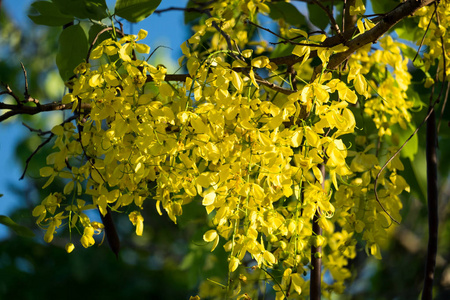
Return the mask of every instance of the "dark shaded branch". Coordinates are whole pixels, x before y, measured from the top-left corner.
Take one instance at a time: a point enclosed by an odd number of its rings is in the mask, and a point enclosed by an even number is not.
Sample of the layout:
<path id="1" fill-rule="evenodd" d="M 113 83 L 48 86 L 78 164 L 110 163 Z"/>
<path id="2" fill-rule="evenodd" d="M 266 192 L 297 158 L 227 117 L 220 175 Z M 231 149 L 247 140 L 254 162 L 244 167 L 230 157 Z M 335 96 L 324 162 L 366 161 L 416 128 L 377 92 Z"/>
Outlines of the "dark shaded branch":
<path id="1" fill-rule="evenodd" d="M 435 86 L 434 84 L 431 93 L 429 103 L 429 114 L 430 116 L 427 122 L 426 139 L 426 152 L 427 174 L 427 195 L 428 217 L 428 230 L 429 234 L 428 241 L 426 260 L 424 282 L 424 286 L 422 294 L 422 300 L 433 300 L 433 284 L 435 271 L 438 242 L 438 227 L 439 223 L 438 210 L 438 187 L 437 164 L 437 145 L 438 141 L 436 123 L 436 115 L 434 109 L 434 104 L 439 102 L 444 88 L 446 77 L 446 72 L 445 49 L 443 46 L 443 54 L 444 58 L 443 69 L 443 77 L 441 89 L 434 103 L 432 102 Z M 439 78 L 439 66 L 436 72 L 436 83 Z M 439 23 L 439 17 L 436 13 L 438 25 Z M 437 9 L 437 3 L 435 3 L 435 13 Z"/>
<path id="2" fill-rule="evenodd" d="M 104 226 L 104 231 L 109 245 L 113 253 L 115 254 L 116 258 L 118 258 L 121 243 L 112 217 L 112 213 L 110 208 L 108 206 L 107 208 L 107 212 L 104 217 L 99 209 L 99 213 L 103 224 Z"/>
<path id="3" fill-rule="evenodd" d="M 437 252 L 438 236 L 438 190 L 437 167 L 437 155 L 436 150 L 437 146 L 436 119 L 435 112 L 431 106 L 430 108 L 430 116 L 427 122 L 426 149 L 427 177 L 428 227 L 429 234 L 426 260 L 424 284 L 422 295 L 422 300 L 432 300 L 433 285 L 435 270 Z"/>

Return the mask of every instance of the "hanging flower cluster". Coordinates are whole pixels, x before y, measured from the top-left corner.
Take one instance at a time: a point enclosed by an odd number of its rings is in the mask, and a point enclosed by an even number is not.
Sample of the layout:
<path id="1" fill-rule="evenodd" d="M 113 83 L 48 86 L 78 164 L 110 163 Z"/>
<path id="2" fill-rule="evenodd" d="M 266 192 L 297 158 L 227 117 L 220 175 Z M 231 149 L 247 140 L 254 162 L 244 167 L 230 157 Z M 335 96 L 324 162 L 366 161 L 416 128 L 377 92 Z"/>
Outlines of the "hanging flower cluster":
<path id="1" fill-rule="evenodd" d="M 244 45 L 248 42 L 244 30 L 236 30 L 232 18 L 226 18 L 228 6 L 222 13 L 206 21 L 181 48 L 184 53 L 180 63 L 187 68 L 189 74 L 175 82 L 167 77 L 167 70 L 161 65 L 155 67 L 142 58 L 151 49 L 140 42 L 146 35 L 145 30 L 118 40 L 108 39 L 100 43 L 90 54 L 90 63 L 83 63 L 76 68 L 71 92 L 64 96 L 63 104 L 73 103 L 73 110 L 79 117 L 76 122 L 56 126 L 51 130 L 55 136 L 54 152 L 47 157 L 47 166 L 41 169 L 41 176 L 48 178 L 45 188 L 57 177 L 65 179 L 66 184 L 62 192 L 48 195 L 33 211 L 38 223 L 46 229 L 45 240 L 50 243 L 57 230 L 64 226 L 81 233 L 81 243 L 85 248 L 95 244 L 94 235 L 102 233 L 103 225 L 90 219 L 86 210 L 98 209 L 102 215 L 112 212 L 126 212 L 138 235 L 142 235 L 145 221 L 141 212 L 145 203 L 152 202 L 160 214 L 165 213 L 174 223 L 183 212 L 183 206 L 194 201 L 203 206 L 211 221 L 211 229 L 204 233 L 203 239 L 215 249 L 221 242 L 229 255 L 229 271 L 234 273 L 249 255 L 260 269 L 282 268 L 282 280 L 273 286 L 281 300 L 287 292 L 300 294 L 308 288 L 304 274 L 310 262 L 311 245 L 323 247 L 323 266 L 334 279 L 327 289 L 342 292 L 351 272 L 346 267 L 348 260 L 355 257 L 355 236 L 359 234 L 366 243 L 366 252 L 380 259 L 380 247 L 388 235 L 392 222 L 384 207 L 397 221 L 402 206 L 398 196 L 409 187 L 398 171 L 404 170 L 400 160 L 395 159 L 379 177 L 379 203 L 374 194 L 374 181 L 381 169 L 374 145 L 369 139 L 356 136 L 355 110 L 359 109 L 375 123 L 380 137 L 390 133 L 389 127 L 397 123 L 404 128 L 409 121 L 412 104 L 407 100 L 406 90 L 411 80 L 406 69 L 406 62 L 397 44 L 388 37 L 381 42 L 382 49 L 372 52 L 365 47 L 349 60 L 348 70 L 339 75 L 323 70 L 312 82 L 299 82 L 298 90 L 286 85 L 291 92 L 281 93 L 266 83 L 283 84 L 281 72 L 269 58 L 251 50 L 202 52 L 201 41 L 208 32 L 215 32 L 212 43 L 219 49 L 227 47 L 216 26 Z M 310 36 L 295 28 L 291 33 L 303 35 L 305 45 L 297 45 L 292 53 L 304 59 L 295 66 L 299 74 L 302 69 L 311 70 L 309 55 L 315 50 L 325 70 L 330 56 L 347 48 L 341 45 L 332 48 L 314 47 L 325 39 L 324 35 Z M 258 1 L 246 1 L 249 16 L 257 10 L 268 13 L 268 6 Z M 311 227 L 315 213 L 324 235 L 315 235 Z M 388 68 L 395 70 L 385 76 L 369 70 Z M 359 19 L 361 31 L 374 25 Z M 270 82 L 260 78 L 260 73 L 269 74 Z M 75 246 L 71 243 L 65 248 L 70 252 Z M 355 6 L 354 15 L 363 7 Z"/>

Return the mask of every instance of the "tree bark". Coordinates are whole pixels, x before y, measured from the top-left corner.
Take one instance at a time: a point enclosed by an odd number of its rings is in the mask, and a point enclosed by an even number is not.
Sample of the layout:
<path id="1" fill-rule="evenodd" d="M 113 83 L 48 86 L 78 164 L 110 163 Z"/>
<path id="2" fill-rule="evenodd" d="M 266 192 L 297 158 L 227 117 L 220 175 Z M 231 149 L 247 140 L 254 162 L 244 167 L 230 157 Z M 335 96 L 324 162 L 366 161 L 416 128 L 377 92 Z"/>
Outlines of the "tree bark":
<path id="1" fill-rule="evenodd" d="M 437 168 L 437 152 L 436 154 L 437 143 L 436 120 L 435 111 L 433 110 L 427 122 L 426 149 L 427 173 L 427 192 L 429 235 L 425 271 L 424 286 L 422 294 L 422 300 L 433 300 L 432 291 L 436 262 L 438 238 L 438 191 Z"/>

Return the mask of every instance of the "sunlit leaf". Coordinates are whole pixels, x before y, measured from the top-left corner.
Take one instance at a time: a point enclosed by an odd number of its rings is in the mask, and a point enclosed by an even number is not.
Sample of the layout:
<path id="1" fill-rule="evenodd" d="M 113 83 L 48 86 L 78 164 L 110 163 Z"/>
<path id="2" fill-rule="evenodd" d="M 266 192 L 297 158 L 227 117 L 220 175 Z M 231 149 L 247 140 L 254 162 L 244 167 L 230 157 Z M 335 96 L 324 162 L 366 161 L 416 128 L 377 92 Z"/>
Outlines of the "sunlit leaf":
<path id="1" fill-rule="evenodd" d="M 115 13 L 116 15 L 125 19 L 130 22 L 134 22 L 135 23 L 143 20 L 149 16 L 154 12 L 161 2 L 161 0 L 117 0 L 115 7 Z"/>

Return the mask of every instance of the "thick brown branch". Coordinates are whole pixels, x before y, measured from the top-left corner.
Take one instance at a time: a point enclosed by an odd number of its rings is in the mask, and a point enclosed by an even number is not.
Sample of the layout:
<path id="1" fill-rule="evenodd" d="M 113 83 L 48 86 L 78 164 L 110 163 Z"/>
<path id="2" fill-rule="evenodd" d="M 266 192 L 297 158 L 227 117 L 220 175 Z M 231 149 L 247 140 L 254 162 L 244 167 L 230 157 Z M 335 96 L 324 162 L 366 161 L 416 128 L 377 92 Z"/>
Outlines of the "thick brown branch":
<path id="1" fill-rule="evenodd" d="M 355 0 L 346 0 L 344 1 L 343 14 L 344 15 L 343 22 L 343 31 L 345 32 L 355 27 L 357 15 L 351 16 L 350 13 L 350 7 L 355 5 Z"/>
<path id="2" fill-rule="evenodd" d="M 408 0 L 397 7 L 390 12 L 385 14 L 377 24 L 371 29 L 349 41 L 345 44 L 348 48 L 347 51 L 335 54 L 331 57 L 326 69 L 334 70 L 352 54 L 359 49 L 367 44 L 374 43 L 383 35 L 396 24 L 403 19 L 415 13 L 419 9 L 436 1 L 437 0 Z M 315 68 L 315 75 L 320 74 L 322 70 L 322 66 L 321 65 Z"/>

